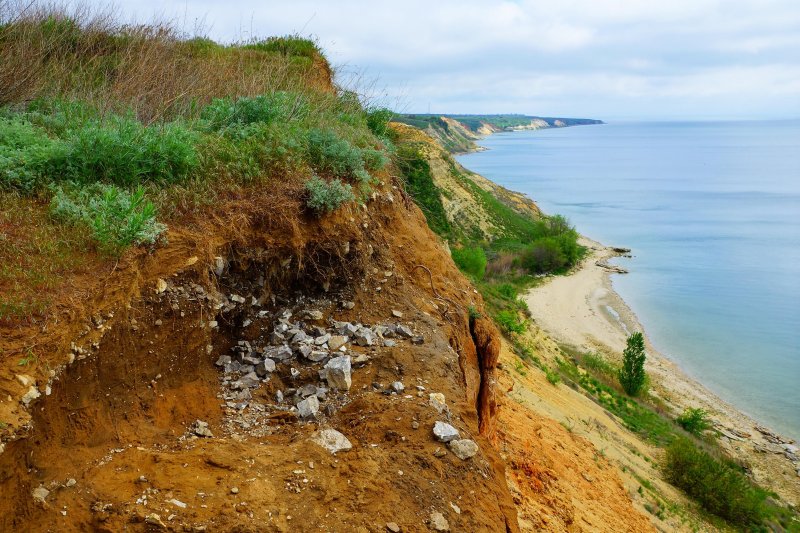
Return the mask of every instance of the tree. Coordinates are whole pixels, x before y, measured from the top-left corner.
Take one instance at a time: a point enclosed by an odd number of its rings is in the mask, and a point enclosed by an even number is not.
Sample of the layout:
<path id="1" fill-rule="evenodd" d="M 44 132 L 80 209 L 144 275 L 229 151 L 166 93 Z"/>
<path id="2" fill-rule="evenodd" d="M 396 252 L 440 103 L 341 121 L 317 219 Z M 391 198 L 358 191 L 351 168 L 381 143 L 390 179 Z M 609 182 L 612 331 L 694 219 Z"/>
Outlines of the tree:
<path id="1" fill-rule="evenodd" d="M 643 334 L 639 332 L 635 332 L 627 338 L 627 345 L 623 353 L 623 364 L 618 374 L 619 381 L 626 393 L 631 396 L 636 396 L 641 392 L 645 384 L 646 376 L 644 365 L 646 359 Z"/>

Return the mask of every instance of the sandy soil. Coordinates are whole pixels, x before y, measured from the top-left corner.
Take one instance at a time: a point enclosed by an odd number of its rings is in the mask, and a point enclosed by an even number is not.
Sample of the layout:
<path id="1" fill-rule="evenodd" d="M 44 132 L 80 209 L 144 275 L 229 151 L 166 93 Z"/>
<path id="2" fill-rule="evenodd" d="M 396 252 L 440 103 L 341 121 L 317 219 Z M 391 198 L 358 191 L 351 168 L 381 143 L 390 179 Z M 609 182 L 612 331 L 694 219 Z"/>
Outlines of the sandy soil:
<path id="1" fill-rule="evenodd" d="M 586 350 L 598 351 L 612 358 L 620 358 L 628 332 L 643 330 L 636 316 L 611 286 L 611 270 L 603 266 L 608 259 L 618 255 L 614 250 L 583 237 L 582 244 L 590 248 L 590 254 L 572 275 L 552 277 L 545 283 L 529 291 L 525 297 L 535 324 L 556 340 Z M 648 357 L 647 368 L 652 380 L 651 392 L 661 398 L 678 414 L 686 407 L 701 407 L 707 410 L 717 429 L 722 433 L 719 443 L 733 455 L 749 464 L 756 481 L 772 489 L 789 503 L 795 505 L 800 504 L 800 464 L 793 461 L 780 441 L 790 442 L 776 434 L 766 435 L 756 428 L 767 429 L 756 421 L 731 406 L 681 370 L 677 365 L 655 350 L 648 339 Z"/>

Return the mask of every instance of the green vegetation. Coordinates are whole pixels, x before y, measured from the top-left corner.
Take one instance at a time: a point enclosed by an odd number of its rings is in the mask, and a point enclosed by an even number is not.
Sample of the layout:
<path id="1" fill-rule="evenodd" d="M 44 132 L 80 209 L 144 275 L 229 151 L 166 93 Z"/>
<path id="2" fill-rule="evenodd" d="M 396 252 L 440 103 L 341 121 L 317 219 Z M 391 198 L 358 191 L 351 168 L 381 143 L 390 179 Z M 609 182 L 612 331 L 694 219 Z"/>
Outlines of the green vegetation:
<path id="1" fill-rule="evenodd" d="M 746 477 L 738 466 L 728 461 L 714 456 L 685 438 L 677 438 L 667 447 L 666 460 L 664 470 L 669 482 L 683 490 L 702 505 L 704 509 L 738 526 L 751 527 L 763 524 L 768 512 L 765 503 L 767 492 L 753 485 Z"/>
<path id="2" fill-rule="evenodd" d="M 156 209 L 153 203 L 146 200 L 144 188 L 140 186 L 131 192 L 112 185 L 94 184 L 83 188 L 74 187 L 56 188 L 51 204 L 51 213 L 54 219 L 63 221 L 68 224 L 82 225 L 91 230 L 101 252 L 118 257 L 129 245 L 155 244 L 157 240 L 166 230 L 166 226 L 156 221 Z"/>
<path id="3" fill-rule="evenodd" d="M 453 229 L 447 218 L 440 195 L 440 191 L 433 182 L 430 166 L 421 146 L 413 143 L 403 143 L 397 147 L 397 163 L 404 181 L 405 189 L 424 213 L 429 226 L 436 233 L 444 237 L 449 237 Z"/>
<path id="4" fill-rule="evenodd" d="M 165 223 L 204 208 L 218 197 L 245 186 L 275 194 L 303 196 L 312 213 L 321 216 L 349 202 L 365 198 L 395 154 L 388 125 L 392 113 L 384 109 L 366 109 L 355 93 L 333 84 L 330 68 L 316 43 L 295 35 L 223 46 L 201 37 L 186 39 L 167 26 L 125 26 L 103 13 L 47 7 L 12 12 L 8 5 L 0 14 L 0 204 L 14 207 L 1 215 L 0 319 L 23 318 L 43 310 L 58 284 L 58 274 L 93 261 L 93 250 L 103 257 L 119 257 L 129 246 L 156 244 L 166 231 Z M 12 209 L 24 205 L 40 226 L 26 229 L 26 220 L 14 218 Z M 75 237 L 87 233 L 91 240 Z"/>
<path id="5" fill-rule="evenodd" d="M 637 396 L 644 388 L 646 381 L 646 376 L 644 365 L 646 357 L 644 345 L 644 339 L 641 332 L 635 332 L 627 338 L 627 345 L 623 352 L 623 363 L 618 373 L 618 378 L 620 383 L 627 394 L 631 396 Z"/>
<path id="6" fill-rule="evenodd" d="M 484 276 L 487 262 L 486 255 L 483 249 L 479 247 L 469 247 L 469 248 L 452 249 L 452 257 L 459 269 L 477 280 L 481 280 Z"/>
<path id="7" fill-rule="evenodd" d="M 617 380 L 618 369 L 599 355 L 582 353 L 562 345 L 565 357 L 559 359 L 559 370 L 564 379 L 578 385 L 594 400 L 619 418 L 626 427 L 646 440 L 666 450 L 663 468 L 668 481 L 688 494 L 706 511 L 736 527 L 754 531 L 781 530 L 798 531 L 797 513 L 775 503 L 769 498 L 769 494 L 747 478 L 741 467 L 726 458 L 713 440 L 702 440 L 690 431 L 686 434 L 680 422 L 671 419 L 653 397 L 633 398 L 626 395 Z M 687 410 L 690 419 L 706 422 L 705 413 L 696 413 L 701 410 Z M 663 506 L 659 506 L 656 514 L 665 512 Z M 639 481 L 649 489 L 644 480 Z"/>
<path id="8" fill-rule="evenodd" d="M 688 408 L 675 420 L 679 425 L 688 432 L 694 435 L 699 436 L 710 427 L 706 411 L 701 408 Z"/>
<path id="9" fill-rule="evenodd" d="M 343 203 L 351 201 L 355 199 L 351 185 L 342 183 L 338 178 L 327 182 L 317 176 L 313 176 L 305 185 L 308 195 L 307 205 L 312 209 L 318 212 L 328 212 L 333 211 L 340 207 Z"/>

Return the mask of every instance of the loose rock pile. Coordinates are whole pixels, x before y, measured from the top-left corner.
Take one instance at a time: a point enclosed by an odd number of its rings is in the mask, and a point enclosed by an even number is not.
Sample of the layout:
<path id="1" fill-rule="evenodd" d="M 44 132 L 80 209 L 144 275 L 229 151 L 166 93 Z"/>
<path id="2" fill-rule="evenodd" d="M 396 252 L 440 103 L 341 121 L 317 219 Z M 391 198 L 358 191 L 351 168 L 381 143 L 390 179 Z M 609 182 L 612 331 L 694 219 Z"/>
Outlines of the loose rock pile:
<path id="1" fill-rule="evenodd" d="M 399 323 L 371 325 L 326 319 L 322 311 L 310 308 L 287 309 L 274 313 L 261 309 L 256 300 L 231 294 L 220 311 L 236 315 L 242 326 L 238 334 L 243 337 L 228 352 L 218 356 L 214 362 L 221 370 L 222 397 L 229 413 L 229 431 L 262 435 L 270 432 L 270 422 L 285 422 L 298 419 L 303 421 L 320 420 L 333 414 L 350 400 L 348 393 L 352 385 L 352 373 L 372 359 L 365 351 L 375 352 L 379 347 L 395 347 L 398 342 L 409 341 L 417 344 L 425 342 L 423 337 L 415 334 L 409 326 Z M 391 393 L 400 394 L 405 390 L 401 382 L 391 384 Z"/>

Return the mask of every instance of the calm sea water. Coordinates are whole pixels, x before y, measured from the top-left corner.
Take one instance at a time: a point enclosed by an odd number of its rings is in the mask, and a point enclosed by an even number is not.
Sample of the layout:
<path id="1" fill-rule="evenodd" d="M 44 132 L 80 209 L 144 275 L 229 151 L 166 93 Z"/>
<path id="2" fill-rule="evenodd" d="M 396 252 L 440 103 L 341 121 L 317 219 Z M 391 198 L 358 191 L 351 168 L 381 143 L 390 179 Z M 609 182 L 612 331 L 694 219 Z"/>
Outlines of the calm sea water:
<path id="1" fill-rule="evenodd" d="M 747 413 L 794 438 L 800 438 L 800 121 L 773 122 L 657 123 L 626 123 L 495 134 L 480 143 L 491 150 L 458 157 L 463 165 L 509 188 L 529 194 L 545 212 L 565 214 L 581 233 L 607 244 L 633 248 L 634 259 L 618 261 L 632 272 L 612 279 L 615 289 L 633 308 L 656 347 L 720 396 Z"/>

